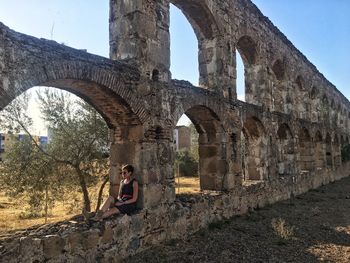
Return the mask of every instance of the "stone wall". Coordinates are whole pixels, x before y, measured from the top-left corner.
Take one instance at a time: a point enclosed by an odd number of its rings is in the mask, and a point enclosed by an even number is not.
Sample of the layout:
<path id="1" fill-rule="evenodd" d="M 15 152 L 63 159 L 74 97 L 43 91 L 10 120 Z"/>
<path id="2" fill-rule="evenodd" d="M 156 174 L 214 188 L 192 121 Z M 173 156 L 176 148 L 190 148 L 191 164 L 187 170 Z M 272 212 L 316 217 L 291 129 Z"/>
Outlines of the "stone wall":
<path id="1" fill-rule="evenodd" d="M 343 168 L 334 172 L 326 171 L 316 174 L 303 174 L 291 177 L 283 177 L 270 181 L 253 184 L 228 193 L 215 192 L 189 197 L 180 197 L 170 204 L 164 204 L 152 209 L 144 209 L 131 216 L 122 216 L 90 225 L 72 220 L 25 231 L 1 240 L 0 249 L 1 256 L 0 261 L 6 263 L 33 262 L 122 262 L 123 258 L 141 251 L 153 245 L 173 239 L 182 239 L 207 226 L 209 223 L 227 219 L 275 202 L 288 199 L 294 196 L 349 175 L 350 164 L 348 163 Z"/>

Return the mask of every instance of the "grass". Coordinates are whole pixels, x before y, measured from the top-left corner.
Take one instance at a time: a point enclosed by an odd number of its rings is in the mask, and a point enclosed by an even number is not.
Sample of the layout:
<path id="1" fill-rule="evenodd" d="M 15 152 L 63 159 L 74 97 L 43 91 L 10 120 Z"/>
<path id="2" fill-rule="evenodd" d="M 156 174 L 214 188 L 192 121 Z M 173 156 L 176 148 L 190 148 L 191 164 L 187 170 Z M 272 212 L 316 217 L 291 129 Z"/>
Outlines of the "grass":
<path id="1" fill-rule="evenodd" d="M 9 232 L 12 232 L 31 227 L 31 226 L 45 224 L 45 216 L 35 217 L 29 215 L 28 208 L 29 207 L 20 200 L 7 197 L 4 193 L 0 193 L 0 234 L 5 234 Z M 47 221 L 47 223 L 53 223 L 66 220 L 76 215 L 81 213 L 82 205 L 82 201 L 74 198 L 65 202 L 56 202 L 54 207 L 50 209 Z M 100 185 L 93 187 L 89 188 L 89 192 L 91 197 L 92 206 L 91 206 L 94 211 L 97 199 L 97 193 Z M 104 197 L 108 196 L 108 186 L 106 186 L 104 190 Z"/>
<path id="2" fill-rule="evenodd" d="M 195 194 L 200 192 L 200 185 L 199 178 L 198 176 L 196 177 L 176 177 L 175 180 L 176 194 Z"/>

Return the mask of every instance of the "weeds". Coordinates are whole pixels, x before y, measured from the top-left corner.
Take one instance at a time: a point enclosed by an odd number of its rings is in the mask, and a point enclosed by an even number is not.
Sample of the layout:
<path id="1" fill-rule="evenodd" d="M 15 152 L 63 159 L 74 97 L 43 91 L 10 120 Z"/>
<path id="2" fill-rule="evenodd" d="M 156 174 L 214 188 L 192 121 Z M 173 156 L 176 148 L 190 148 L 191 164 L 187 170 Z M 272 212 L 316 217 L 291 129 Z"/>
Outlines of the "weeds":
<path id="1" fill-rule="evenodd" d="M 281 218 L 273 218 L 271 223 L 273 231 L 274 231 L 276 235 L 285 240 L 291 240 L 294 235 L 294 233 L 295 227 L 291 226 L 288 226 L 285 220 Z"/>

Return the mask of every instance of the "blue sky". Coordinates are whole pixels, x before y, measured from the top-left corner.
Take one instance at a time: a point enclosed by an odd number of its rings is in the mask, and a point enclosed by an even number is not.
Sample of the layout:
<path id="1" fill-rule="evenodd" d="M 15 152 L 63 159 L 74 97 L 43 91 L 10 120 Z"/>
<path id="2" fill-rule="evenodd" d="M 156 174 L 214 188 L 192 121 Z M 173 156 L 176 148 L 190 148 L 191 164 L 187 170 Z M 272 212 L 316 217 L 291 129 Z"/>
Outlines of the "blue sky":
<path id="1" fill-rule="evenodd" d="M 258 7 L 319 70 L 331 82 L 348 98 L 350 98 L 350 8 L 350 0 L 252 0 Z M 85 49 L 92 53 L 107 57 L 109 52 L 108 41 L 109 0 L 0 0 L 0 21 L 14 30 L 31 35 L 54 40 L 76 48 Z M 171 69 L 174 78 L 189 80 L 196 85 L 198 81 L 197 42 L 191 26 L 179 10 L 172 8 L 171 17 L 171 60 L 172 64 Z M 242 78 L 237 84 L 242 87 Z M 241 62 L 240 67 L 239 72 L 243 72 Z M 238 90 L 239 94 L 243 92 Z"/>

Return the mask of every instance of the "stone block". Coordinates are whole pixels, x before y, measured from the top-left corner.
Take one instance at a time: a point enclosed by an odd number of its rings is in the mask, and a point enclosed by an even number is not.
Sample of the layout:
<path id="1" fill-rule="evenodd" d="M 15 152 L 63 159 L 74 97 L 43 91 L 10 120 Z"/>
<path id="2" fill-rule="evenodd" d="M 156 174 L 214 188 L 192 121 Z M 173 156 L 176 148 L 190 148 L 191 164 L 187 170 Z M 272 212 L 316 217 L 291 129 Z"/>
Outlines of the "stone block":
<path id="1" fill-rule="evenodd" d="M 45 259 L 53 259 L 60 256 L 62 254 L 64 246 L 65 246 L 65 240 L 61 237 L 58 235 L 48 235 L 43 238 L 43 250 Z"/>
<path id="2" fill-rule="evenodd" d="M 97 245 L 99 244 L 100 238 L 100 230 L 96 229 L 90 229 L 92 230 L 87 231 L 82 234 L 82 244 L 84 248 L 89 250 L 93 249 L 97 249 Z"/>
<path id="3" fill-rule="evenodd" d="M 20 249 L 19 251 L 21 260 L 24 262 L 39 261 L 44 261 L 43 247 L 43 243 L 41 239 L 35 238 L 26 237 L 22 237 L 21 239 L 20 237 Z"/>
<path id="4" fill-rule="evenodd" d="M 150 208 L 155 207 L 160 204 L 160 203 L 165 201 L 163 197 L 163 186 L 160 184 L 150 184 L 146 185 L 143 185 L 142 191 L 143 195 L 143 207 L 146 208 Z"/>
<path id="5" fill-rule="evenodd" d="M 112 242 L 114 233 L 111 226 L 107 225 L 107 227 L 105 224 L 105 227 L 103 231 L 101 239 L 101 243 L 103 244 L 107 243 L 107 244 Z"/>
<path id="6" fill-rule="evenodd" d="M 73 253 L 82 248 L 82 242 L 81 244 L 82 238 L 81 233 L 75 232 L 71 233 L 70 233 L 66 239 L 66 242 L 70 251 L 73 252 Z"/>

